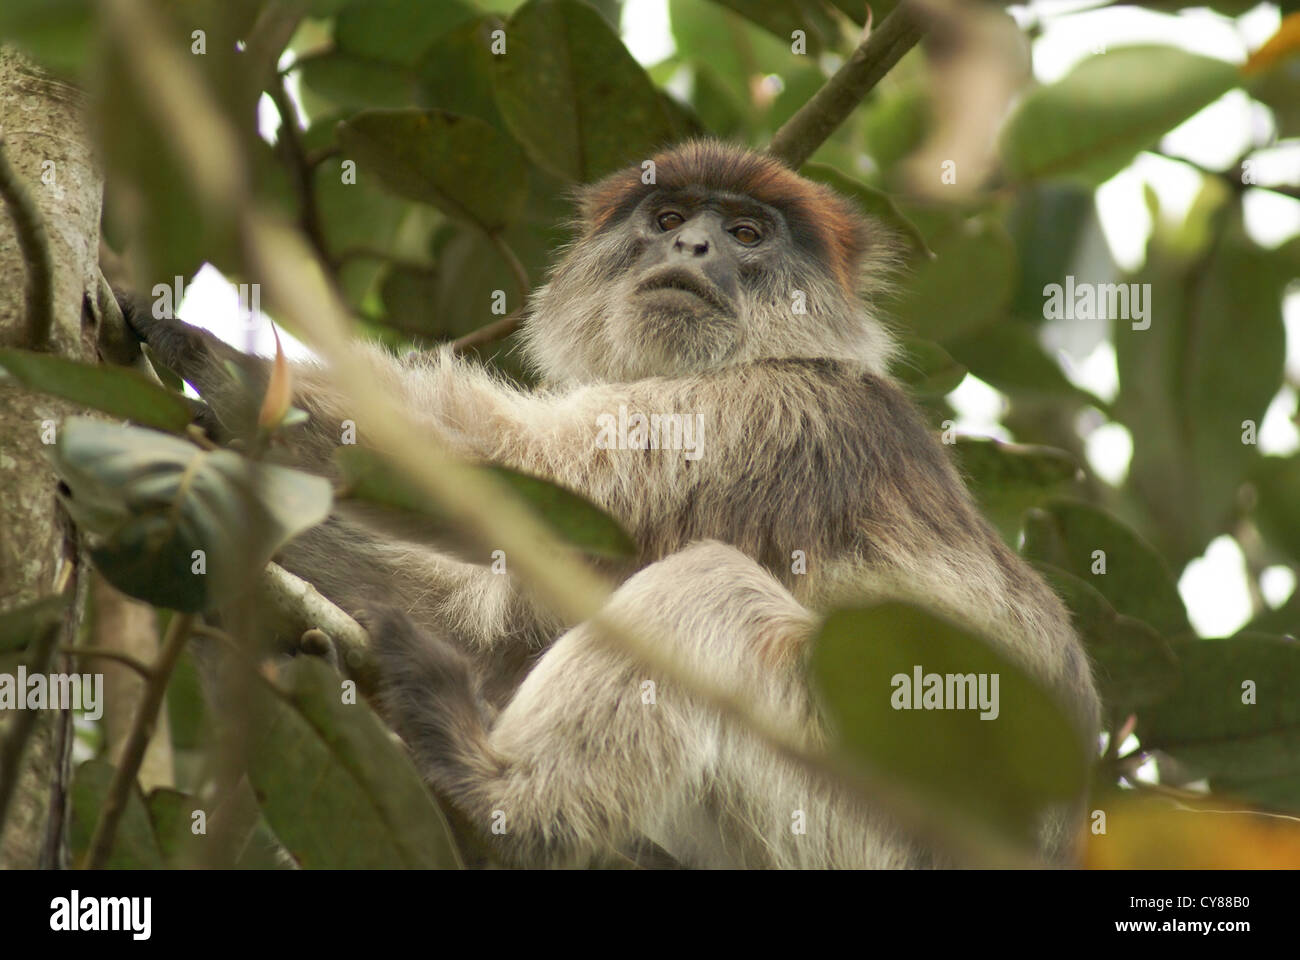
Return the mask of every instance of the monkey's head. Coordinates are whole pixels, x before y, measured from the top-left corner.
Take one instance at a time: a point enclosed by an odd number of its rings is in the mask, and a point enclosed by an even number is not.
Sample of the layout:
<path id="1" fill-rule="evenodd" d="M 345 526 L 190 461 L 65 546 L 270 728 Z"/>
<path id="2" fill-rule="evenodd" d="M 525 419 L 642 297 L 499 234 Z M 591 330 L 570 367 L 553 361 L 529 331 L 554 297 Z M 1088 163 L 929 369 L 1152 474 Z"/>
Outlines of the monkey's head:
<path id="1" fill-rule="evenodd" d="M 743 361 L 773 357 L 833 357 L 861 362 L 871 372 L 884 374 L 895 343 L 871 310 L 870 297 L 881 290 L 896 247 L 887 231 L 830 188 L 798 176 L 774 158 L 716 141 L 695 139 L 654 157 L 653 164 L 623 170 L 579 191 L 578 235 L 546 285 L 536 293 L 524 332 L 525 350 L 542 377 L 553 382 L 613 381 L 702 372 Z"/>

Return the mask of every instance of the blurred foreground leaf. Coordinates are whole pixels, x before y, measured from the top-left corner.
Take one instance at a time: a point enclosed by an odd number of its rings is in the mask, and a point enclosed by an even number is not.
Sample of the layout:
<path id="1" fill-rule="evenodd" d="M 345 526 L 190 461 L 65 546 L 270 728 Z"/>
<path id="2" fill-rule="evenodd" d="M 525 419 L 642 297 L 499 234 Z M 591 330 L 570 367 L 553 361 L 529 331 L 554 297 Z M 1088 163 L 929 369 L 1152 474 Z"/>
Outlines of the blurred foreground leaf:
<path id="1" fill-rule="evenodd" d="M 1069 721 L 1044 689 L 980 638 L 944 620 L 907 604 L 890 603 L 870 608 L 837 610 L 830 615 L 816 640 L 812 664 L 813 674 L 841 743 L 852 758 L 1022 842 L 1030 842 L 1038 815 L 1050 804 L 1066 801 L 1083 789 L 1086 751 Z M 979 675 L 987 677 L 988 719 L 983 719 L 974 697 Z M 951 704 L 963 703 L 965 708 L 942 708 L 945 689 Z M 916 677 L 925 676 L 921 689 L 913 688 Z"/>

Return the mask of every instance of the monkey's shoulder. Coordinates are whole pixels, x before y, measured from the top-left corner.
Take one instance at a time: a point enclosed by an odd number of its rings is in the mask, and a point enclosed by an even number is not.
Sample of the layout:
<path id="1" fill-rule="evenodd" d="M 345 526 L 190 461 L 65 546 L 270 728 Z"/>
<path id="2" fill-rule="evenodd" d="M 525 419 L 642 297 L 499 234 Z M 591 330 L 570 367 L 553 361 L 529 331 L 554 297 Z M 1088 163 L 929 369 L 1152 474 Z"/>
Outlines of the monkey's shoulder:
<path id="1" fill-rule="evenodd" d="M 828 358 L 768 358 L 733 367 L 727 374 L 735 381 L 723 392 L 754 403 L 756 413 L 770 407 L 788 407 L 805 416 L 814 416 L 829 428 L 880 435 L 890 430 L 914 439 L 931 435 L 917 406 L 900 386 L 888 378 L 864 369 L 859 365 Z"/>
<path id="2" fill-rule="evenodd" d="M 858 365 L 822 358 L 763 359 L 730 372 L 736 381 L 721 393 L 732 396 L 732 412 L 743 411 L 749 443 L 779 454 L 781 470 L 860 486 L 864 477 L 887 478 L 901 487 L 936 486 L 951 490 L 962 485 L 936 432 L 901 386 Z"/>

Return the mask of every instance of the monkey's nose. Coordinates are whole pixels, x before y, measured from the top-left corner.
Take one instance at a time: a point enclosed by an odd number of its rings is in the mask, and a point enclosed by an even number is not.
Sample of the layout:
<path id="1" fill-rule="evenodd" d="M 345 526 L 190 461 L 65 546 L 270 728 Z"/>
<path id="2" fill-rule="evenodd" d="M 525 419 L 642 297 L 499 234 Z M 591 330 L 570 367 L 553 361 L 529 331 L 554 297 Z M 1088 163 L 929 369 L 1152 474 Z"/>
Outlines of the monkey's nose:
<path id="1" fill-rule="evenodd" d="M 709 251 L 710 245 L 708 239 L 697 235 L 679 234 L 674 243 L 674 250 L 687 255 L 698 257 L 706 255 Z"/>

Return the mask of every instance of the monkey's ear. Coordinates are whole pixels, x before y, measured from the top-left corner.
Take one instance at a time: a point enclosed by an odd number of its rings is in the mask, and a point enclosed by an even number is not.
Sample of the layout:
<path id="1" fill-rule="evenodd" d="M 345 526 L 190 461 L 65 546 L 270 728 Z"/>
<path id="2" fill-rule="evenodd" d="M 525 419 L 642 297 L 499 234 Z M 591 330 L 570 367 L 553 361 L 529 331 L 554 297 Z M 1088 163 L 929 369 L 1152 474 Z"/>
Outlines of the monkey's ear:
<path id="1" fill-rule="evenodd" d="M 589 235 L 596 232 L 634 207 L 644 193 L 640 179 L 639 167 L 628 167 L 610 174 L 596 182 L 576 188 L 573 194 L 583 235 Z"/>
<path id="2" fill-rule="evenodd" d="M 831 255 L 831 267 L 837 278 L 851 292 L 856 290 L 881 256 L 891 249 L 891 238 L 883 223 L 864 214 L 856 203 L 824 184 L 805 181 L 816 197 L 808 206 L 820 212 L 820 227 L 827 237 Z"/>

